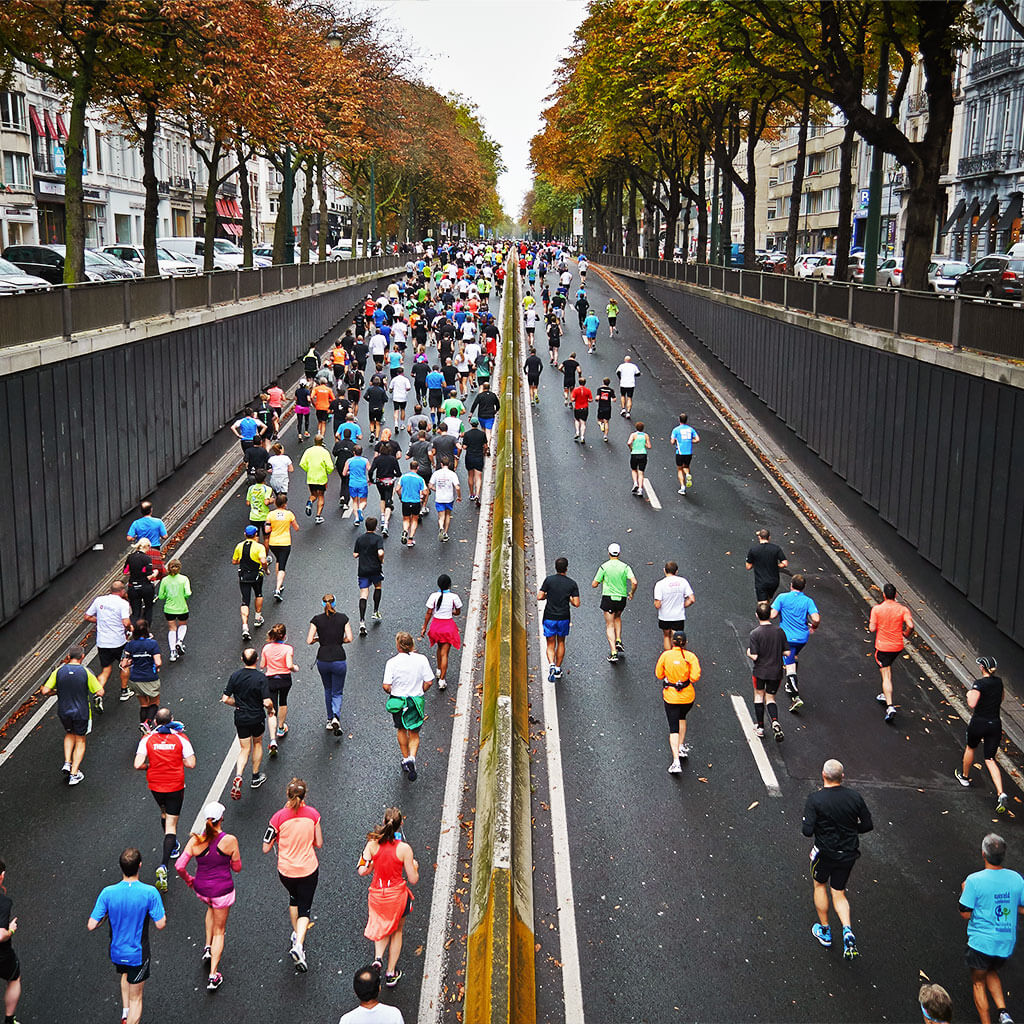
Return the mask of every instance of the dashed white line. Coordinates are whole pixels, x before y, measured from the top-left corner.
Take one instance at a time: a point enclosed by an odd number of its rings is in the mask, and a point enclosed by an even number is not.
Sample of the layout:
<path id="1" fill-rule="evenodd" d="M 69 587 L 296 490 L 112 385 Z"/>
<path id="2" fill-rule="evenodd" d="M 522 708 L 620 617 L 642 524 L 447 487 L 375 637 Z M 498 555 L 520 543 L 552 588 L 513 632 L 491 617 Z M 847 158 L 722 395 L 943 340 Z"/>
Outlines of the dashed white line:
<path id="1" fill-rule="evenodd" d="M 777 778 L 765 751 L 760 739 L 756 736 L 754 723 L 748 707 L 742 697 L 732 694 L 731 700 L 745 738 L 750 748 L 759 771 L 766 787 L 769 796 L 781 797 L 781 790 Z"/>
<path id="2" fill-rule="evenodd" d="M 662 510 L 662 506 L 650 481 L 650 480 L 645 477 L 644 484 L 644 490 L 648 498 L 650 504 L 653 509 L 658 511 Z"/>

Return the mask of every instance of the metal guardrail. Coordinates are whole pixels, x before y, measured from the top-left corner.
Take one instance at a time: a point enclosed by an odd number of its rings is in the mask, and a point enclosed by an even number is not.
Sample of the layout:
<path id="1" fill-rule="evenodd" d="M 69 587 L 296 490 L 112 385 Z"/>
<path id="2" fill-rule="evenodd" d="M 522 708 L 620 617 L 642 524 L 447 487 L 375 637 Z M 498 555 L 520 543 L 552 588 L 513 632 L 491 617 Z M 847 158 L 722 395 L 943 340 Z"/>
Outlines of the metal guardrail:
<path id="1" fill-rule="evenodd" d="M 951 346 L 955 351 L 966 347 L 984 354 L 1024 359 L 1024 312 L 1016 301 L 952 297 L 902 288 L 889 289 L 705 264 L 675 262 L 658 259 L 601 254 L 590 257 L 593 263 L 615 270 L 689 284 L 858 326 Z"/>
<path id="2" fill-rule="evenodd" d="M 184 312 L 288 292 L 298 288 L 335 284 L 366 273 L 383 273 L 403 267 L 405 261 L 391 255 L 302 264 L 287 264 L 265 268 L 214 271 L 188 277 L 150 278 L 60 286 L 52 290 L 0 296 L 0 349 L 58 338 L 68 339 L 87 331 L 116 327 L 130 328 L 131 324 L 161 316 L 172 317 Z"/>
<path id="3" fill-rule="evenodd" d="M 517 273 L 511 263 L 506 280 L 505 318 L 502 327 L 502 366 L 501 405 L 497 422 L 490 569 L 477 782 L 463 1024 L 536 1024 L 536 1003 L 526 621 L 525 592 L 525 545 L 520 396 L 520 323 Z"/>

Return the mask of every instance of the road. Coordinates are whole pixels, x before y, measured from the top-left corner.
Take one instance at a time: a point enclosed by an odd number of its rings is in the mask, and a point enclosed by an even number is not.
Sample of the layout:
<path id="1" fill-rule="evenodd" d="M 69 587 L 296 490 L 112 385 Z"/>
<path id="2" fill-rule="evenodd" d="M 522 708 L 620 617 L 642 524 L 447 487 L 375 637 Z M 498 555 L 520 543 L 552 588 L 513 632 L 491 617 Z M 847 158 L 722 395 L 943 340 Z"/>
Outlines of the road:
<path id="1" fill-rule="evenodd" d="M 648 470 L 654 501 L 631 496 L 626 441 L 631 425 L 615 414 L 606 446 L 591 415 L 586 448 L 572 443 L 571 413 L 563 406 L 560 375 L 546 368 L 526 453 L 536 468 L 541 522 L 528 522 L 534 544 L 543 533 L 545 566 L 530 566 L 530 582 L 564 554 L 584 597 L 569 640 L 564 677 L 544 694 L 534 601 L 530 608 L 539 1021 L 600 1024 L 671 1021 L 911 1021 L 920 972 L 950 988 L 962 1018 L 971 1015 L 956 899 L 963 876 L 980 866 L 978 844 L 993 822 L 994 795 L 978 770 L 974 790 L 961 790 L 953 780 L 963 726 L 909 658 L 896 665 L 897 721 L 883 725 L 865 604 L 673 361 L 621 301 L 620 336 L 609 341 L 604 323 L 596 355 L 587 355 L 571 317 L 561 353 L 576 351 L 592 388 L 630 353 L 641 369 L 632 423 L 643 420 L 655 440 Z M 324 592 L 333 591 L 349 616 L 357 610 L 352 521 L 338 514 L 334 481 L 322 527 L 301 515 L 305 489 L 297 471 L 291 489 L 300 524 L 283 605 L 268 604 L 267 623 L 285 622 L 301 665 L 289 718 L 291 729 L 264 787 L 228 804 L 227 829 L 239 836 L 244 866 L 229 924 L 221 990 L 205 992 L 201 906 L 175 877 L 165 898 L 169 925 L 153 938 L 154 976 L 147 986 L 145 1020 L 230 1019 L 255 1014 L 330 1022 L 351 1006 L 351 973 L 371 957 L 364 927 L 367 885 L 354 871 L 365 835 L 387 805 L 400 804 L 423 874 L 406 928 L 405 979 L 388 999 L 417 1021 L 438 835 L 458 689 L 429 693 L 418 781 L 404 779 L 379 683 L 397 628 L 418 629 L 438 572 L 448 571 L 464 600 L 468 598 L 479 515 L 463 501 L 447 545 L 440 545 L 430 516 L 413 551 L 388 538 L 383 623 L 352 645 L 340 741 L 324 732 L 321 688 L 304 634 Z M 61 785 L 60 726 L 51 714 L 0 768 L 0 848 L 20 925 L 15 944 L 26 974 L 20 1019 L 63 1022 L 117 1018 L 117 994 L 104 937 L 84 930 L 97 891 L 117 878 L 116 856 L 125 845 L 140 845 L 150 880 L 160 839 L 155 807 L 131 761 L 138 738 L 135 705 L 110 700 L 89 741 L 83 786 Z M 211 791 L 233 737 L 231 714 L 217 701 L 241 649 L 231 552 L 248 517 L 238 490 L 190 535 L 183 561 L 194 590 L 186 659 L 164 669 L 165 700 L 186 724 L 200 761 L 189 777 L 183 820 L 190 823 Z M 750 716 L 746 636 L 753 625 L 754 585 L 743 564 L 756 528 L 764 524 L 789 555 L 790 568 L 804 573 L 824 621 L 801 657 L 802 713 L 784 716 L 785 743 L 763 742 L 771 772 L 767 783 L 752 755 L 733 697 Z M 815 943 L 801 811 L 827 757 L 839 757 L 873 811 L 876 831 L 865 837 L 850 892 L 861 957 L 851 964 Z M 326 834 L 307 975 L 295 975 L 287 956 L 286 899 L 272 858 L 259 854 L 260 838 L 292 775 L 306 777 Z M 687 736 L 694 750 L 682 776 L 671 776 L 662 701 L 652 670 L 661 648 L 651 590 L 672 558 L 697 592 L 686 629 L 704 670 Z M 641 583 L 624 616 L 625 659 L 609 665 L 597 593 L 589 584 L 614 540 Z M 690 492 L 679 497 L 668 435 L 682 410 L 699 432 Z M 578 962 L 557 909 L 568 877 L 573 888 Z M 609 287 L 592 272 L 588 291 L 603 322 Z M 1019 863 L 1015 820 L 1000 820 L 1013 864 Z M 444 980 L 456 986 L 461 933 L 452 929 L 453 966 Z M 1019 968 L 1012 962 L 1005 974 L 1012 1011 Z M 45 967 L 56 962 L 66 982 L 55 988 Z M 302 449 L 291 430 L 285 440 L 296 464 Z"/>

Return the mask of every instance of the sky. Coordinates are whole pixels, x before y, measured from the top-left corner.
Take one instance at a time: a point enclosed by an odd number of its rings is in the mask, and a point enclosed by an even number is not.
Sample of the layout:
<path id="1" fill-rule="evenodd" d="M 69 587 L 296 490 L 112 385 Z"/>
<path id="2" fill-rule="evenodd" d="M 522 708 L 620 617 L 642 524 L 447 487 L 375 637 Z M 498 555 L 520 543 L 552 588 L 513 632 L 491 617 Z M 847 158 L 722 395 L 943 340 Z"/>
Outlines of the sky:
<path id="1" fill-rule="evenodd" d="M 404 37 L 418 54 L 417 63 L 425 80 L 440 92 L 458 91 L 476 103 L 488 134 L 500 144 L 507 171 L 499 178 L 498 189 L 506 215 L 516 219 L 532 178 L 529 166 L 529 142 L 541 126 L 540 118 L 558 61 L 571 44 L 574 31 L 585 15 L 586 0 L 359 0 L 357 5 L 378 8 L 384 21 Z"/>

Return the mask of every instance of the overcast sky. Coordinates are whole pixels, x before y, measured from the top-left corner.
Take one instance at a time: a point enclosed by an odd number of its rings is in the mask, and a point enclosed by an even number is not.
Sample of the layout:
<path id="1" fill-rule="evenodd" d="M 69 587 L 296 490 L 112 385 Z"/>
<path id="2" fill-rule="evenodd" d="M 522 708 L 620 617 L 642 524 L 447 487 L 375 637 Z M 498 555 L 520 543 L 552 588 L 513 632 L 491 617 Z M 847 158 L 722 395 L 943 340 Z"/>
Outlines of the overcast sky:
<path id="1" fill-rule="evenodd" d="M 477 104 L 488 134 L 500 144 L 507 169 L 497 185 L 507 215 L 517 218 L 524 194 L 530 188 L 529 141 L 541 125 L 540 117 L 558 60 L 570 45 L 574 31 L 585 15 L 586 0 L 357 0 L 361 4 L 376 7 L 421 55 L 420 64 L 426 81 L 441 92 L 460 91 Z"/>

